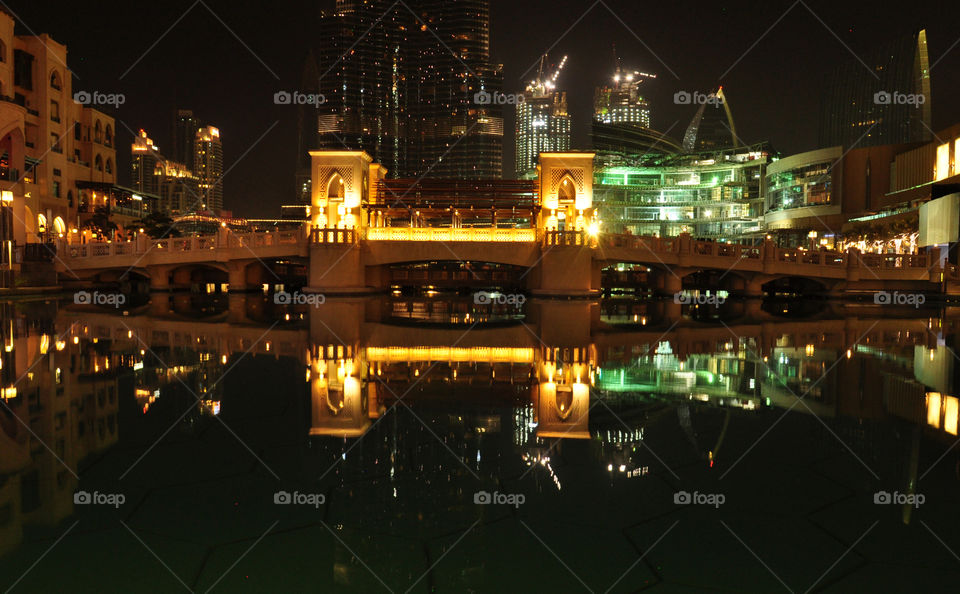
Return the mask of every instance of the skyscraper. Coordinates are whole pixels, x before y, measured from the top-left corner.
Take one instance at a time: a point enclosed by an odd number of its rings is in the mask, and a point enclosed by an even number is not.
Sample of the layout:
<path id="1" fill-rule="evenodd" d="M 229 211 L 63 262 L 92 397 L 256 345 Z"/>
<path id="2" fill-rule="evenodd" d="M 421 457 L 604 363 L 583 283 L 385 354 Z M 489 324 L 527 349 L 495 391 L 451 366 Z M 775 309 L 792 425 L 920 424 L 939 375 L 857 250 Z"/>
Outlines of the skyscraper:
<path id="1" fill-rule="evenodd" d="M 216 212 L 223 209 L 223 188 L 220 180 L 223 174 L 223 154 L 220 133 L 216 127 L 207 126 L 198 130 L 195 135 L 194 162 L 194 172 L 199 180 L 200 195 L 206 210 Z M 203 207 L 198 205 L 195 210 L 199 210 Z"/>
<path id="2" fill-rule="evenodd" d="M 652 154 L 680 152 L 676 141 L 651 128 L 651 112 L 649 102 L 641 92 L 643 83 L 655 79 L 656 75 L 624 69 L 619 59 L 615 57 L 616 66 L 612 78 L 612 85 L 606 85 L 596 88 L 594 98 L 594 113 L 591 130 L 591 141 L 599 162 L 609 166 L 615 163 L 633 163 Z"/>
<path id="3" fill-rule="evenodd" d="M 613 77 L 613 85 L 598 87 L 595 92 L 594 105 L 594 119 L 598 122 L 608 124 L 629 124 L 647 128 L 651 128 L 651 120 L 649 103 L 641 93 L 641 84 L 647 79 L 655 79 L 656 75 L 648 74 L 637 71 L 625 71 L 619 61 Z"/>
<path id="4" fill-rule="evenodd" d="M 158 148 L 148 136 L 145 130 L 141 129 L 131 145 L 131 184 L 134 189 L 145 193 L 158 194 L 158 178 L 154 175 L 159 159 Z"/>
<path id="5" fill-rule="evenodd" d="M 566 55 L 561 61 L 552 76 L 546 76 L 543 69 L 547 55 L 543 55 L 537 78 L 528 85 L 523 95 L 525 100 L 517 105 L 516 136 L 516 175 L 521 178 L 535 170 L 538 155 L 542 152 L 563 152 L 571 150 L 571 123 L 567 108 L 566 93 L 556 89 L 556 81 L 566 62 Z"/>
<path id="6" fill-rule="evenodd" d="M 176 162 L 193 166 L 196 134 L 203 124 L 195 117 L 192 110 L 184 109 L 176 109 L 173 115 L 172 132 L 171 136 L 173 149 L 172 158 Z"/>
<path id="7" fill-rule="evenodd" d="M 364 150 L 385 167 L 391 177 L 454 177 L 458 178 L 499 177 L 502 173 L 503 106 L 495 101 L 479 105 L 474 98 L 478 92 L 500 93 L 503 67 L 489 63 L 489 0 L 415 0 L 403 5 L 381 0 L 337 0 L 336 9 L 322 16 L 315 65 L 307 62 L 304 85 L 318 90 L 325 100 L 314 115 L 306 114 L 307 120 L 316 118 L 316 146 L 300 148 Z M 298 188 L 302 187 L 304 162 L 300 162 Z M 306 133 L 301 138 L 309 141 L 312 134 Z"/>
<path id="8" fill-rule="evenodd" d="M 849 148 L 926 141 L 931 139 L 931 119 L 930 68 L 925 30 L 921 30 L 887 43 L 865 56 L 864 63 L 852 58 L 839 66 L 827 79 L 821 99 L 819 145 L 823 147 L 842 146 Z"/>
<path id="9" fill-rule="evenodd" d="M 156 203 L 152 205 L 157 211 L 172 214 L 176 214 L 199 209 L 202 202 L 198 179 L 186 165 L 166 158 L 160 154 L 159 149 L 148 136 L 146 131 L 141 129 L 131 146 L 131 187 L 139 192 L 156 196 Z"/>

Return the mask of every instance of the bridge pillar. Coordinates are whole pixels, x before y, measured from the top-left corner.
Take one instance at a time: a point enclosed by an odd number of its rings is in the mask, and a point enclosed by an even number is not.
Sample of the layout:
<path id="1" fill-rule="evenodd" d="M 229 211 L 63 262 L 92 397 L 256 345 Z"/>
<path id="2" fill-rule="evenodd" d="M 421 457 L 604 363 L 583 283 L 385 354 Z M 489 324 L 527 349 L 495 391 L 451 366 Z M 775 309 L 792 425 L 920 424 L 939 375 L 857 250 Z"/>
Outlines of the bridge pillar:
<path id="1" fill-rule="evenodd" d="M 238 293 L 252 291 L 259 288 L 263 281 L 263 264 L 251 265 L 249 261 L 232 261 L 228 263 L 228 275 L 229 291 L 232 293 Z"/>
<path id="2" fill-rule="evenodd" d="M 150 296 L 150 315 L 157 317 L 165 317 L 172 311 L 171 295 L 165 292 L 158 292 Z"/>
<path id="3" fill-rule="evenodd" d="M 167 291 L 171 290 L 171 286 L 169 277 L 172 267 L 165 265 L 159 265 L 157 266 L 148 266 L 147 270 L 150 280 L 149 291 Z"/>
<path id="4" fill-rule="evenodd" d="M 764 294 L 763 289 L 763 284 L 765 284 L 765 278 L 758 275 L 750 279 L 745 283 L 744 294 L 748 297 L 763 297 Z"/>
<path id="5" fill-rule="evenodd" d="M 599 294 L 600 290 L 599 268 L 594 265 L 592 248 L 584 246 L 552 246 L 545 249 L 540 260 L 535 266 L 533 271 L 528 277 L 528 288 L 533 295 L 546 296 L 594 296 Z"/>
<path id="6" fill-rule="evenodd" d="M 362 250 L 358 243 L 314 243 L 310 247 L 308 286 L 304 288 L 304 292 L 330 294 L 356 294 L 374 292 L 366 284 L 366 275 Z"/>

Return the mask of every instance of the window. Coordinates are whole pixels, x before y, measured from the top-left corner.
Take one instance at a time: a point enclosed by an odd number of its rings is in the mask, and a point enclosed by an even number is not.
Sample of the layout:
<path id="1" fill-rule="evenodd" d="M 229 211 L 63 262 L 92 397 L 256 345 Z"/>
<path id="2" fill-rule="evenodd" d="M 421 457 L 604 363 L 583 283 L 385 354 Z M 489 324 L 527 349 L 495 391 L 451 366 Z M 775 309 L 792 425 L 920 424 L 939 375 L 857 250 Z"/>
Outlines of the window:
<path id="1" fill-rule="evenodd" d="M 55 133 L 51 133 L 51 150 L 58 153 L 62 153 L 62 148 L 60 145 L 60 140 L 59 136 Z"/>
<path id="2" fill-rule="evenodd" d="M 80 141 L 82 137 L 82 135 L 81 137 L 82 131 L 81 124 L 78 122 L 74 122 L 74 136 L 75 140 Z"/>
<path id="3" fill-rule="evenodd" d="M 60 115 L 59 104 L 57 101 L 51 100 L 50 105 L 50 119 L 55 122 L 60 123 Z"/>
<path id="4" fill-rule="evenodd" d="M 113 168 L 112 159 L 108 158 L 105 165 L 105 169 L 106 173 L 111 174 L 113 173 Z"/>
<path id="5" fill-rule="evenodd" d="M 98 119 L 95 125 L 95 141 L 102 144 L 103 140 L 103 131 L 101 123 Z"/>
<path id="6" fill-rule="evenodd" d="M 6 54 L 6 46 L 2 40 L 0 40 L 0 63 L 4 63 L 7 61 Z"/>
<path id="7" fill-rule="evenodd" d="M 103 161 L 102 156 L 98 154 L 95 158 L 95 167 L 96 171 L 103 171 Z"/>
<path id="8" fill-rule="evenodd" d="M 112 148 L 113 136 L 113 130 L 111 125 L 107 124 L 105 131 L 105 145 Z"/>
<path id="9" fill-rule="evenodd" d="M 58 71 L 54 70 L 51 75 L 50 81 L 50 85 L 53 89 L 60 90 L 62 89 L 62 81 Z"/>
<path id="10" fill-rule="evenodd" d="M 14 75 L 15 85 L 28 90 L 33 90 L 32 83 L 33 65 L 34 57 L 26 51 L 14 49 Z"/>
<path id="11" fill-rule="evenodd" d="M 61 197 L 61 182 L 58 180 L 54 180 L 53 183 L 53 193 L 54 197 L 59 198 Z"/>

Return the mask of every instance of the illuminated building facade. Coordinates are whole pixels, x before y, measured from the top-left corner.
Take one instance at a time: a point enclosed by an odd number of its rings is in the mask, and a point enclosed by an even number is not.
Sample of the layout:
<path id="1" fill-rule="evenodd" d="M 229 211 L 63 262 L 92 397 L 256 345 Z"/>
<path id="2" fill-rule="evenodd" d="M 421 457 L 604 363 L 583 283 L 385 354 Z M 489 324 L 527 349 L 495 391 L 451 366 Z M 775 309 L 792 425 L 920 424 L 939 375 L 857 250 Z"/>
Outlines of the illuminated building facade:
<path id="1" fill-rule="evenodd" d="M 538 155 L 542 152 L 565 152 L 570 150 L 571 142 L 571 122 L 567 107 L 566 92 L 556 90 L 556 80 L 566 61 L 564 57 L 554 74 L 545 79 L 542 67 L 543 61 L 537 78 L 528 85 L 524 93 L 524 101 L 517 104 L 516 137 L 516 174 L 518 178 L 528 177 L 535 174 Z"/>
<path id="2" fill-rule="evenodd" d="M 858 59 L 851 59 L 841 64 L 824 82 L 820 115 L 819 145 L 823 147 L 840 145 L 849 148 L 856 145 L 863 147 L 925 141 L 931 139 L 931 93 L 930 68 L 925 30 L 919 30 L 911 34 L 874 49 L 862 62 Z"/>
<path id="3" fill-rule="evenodd" d="M 139 191 L 154 194 L 158 194 L 159 180 L 155 173 L 159 163 L 162 158 L 159 153 L 159 149 L 147 135 L 146 131 L 141 129 L 135 138 L 131 148 L 131 186 Z"/>
<path id="4" fill-rule="evenodd" d="M 199 208 L 201 201 L 199 190 L 199 180 L 186 165 L 165 158 L 144 130 L 140 130 L 131 147 L 131 159 L 132 189 L 150 196 L 155 202 L 150 206 L 156 211 L 171 214 L 180 214 Z"/>
<path id="5" fill-rule="evenodd" d="M 765 181 L 766 191 L 764 223 L 768 231 L 777 231 L 787 229 L 796 229 L 803 233 L 809 227 L 819 233 L 829 233 L 830 228 L 839 229 L 843 222 L 840 195 L 843 167 L 835 167 L 843 153 L 843 148 L 839 146 L 793 155 L 768 165 Z"/>
<path id="6" fill-rule="evenodd" d="M 220 181 L 223 174 L 223 153 L 219 129 L 210 126 L 197 130 L 195 140 L 194 172 L 199 181 L 200 197 L 203 201 L 202 205 L 197 207 L 208 211 L 217 212 L 223 209 L 223 187 Z"/>
<path id="7" fill-rule="evenodd" d="M 598 167 L 604 167 L 625 165 L 652 154 L 657 155 L 681 151 L 679 143 L 652 129 L 649 102 L 640 92 L 642 83 L 647 80 L 654 79 L 655 75 L 634 71 L 625 71 L 619 63 L 613 77 L 613 85 L 600 87 L 595 90 L 594 103 L 594 114 L 591 126 L 591 143 L 598 156 Z"/>
<path id="8" fill-rule="evenodd" d="M 0 119 L 0 179 L 9 183 L 3 187 L 14 193 L 10 202 L 15 223 L 14 236 L 18 245 L 45 241 L 62 235 L 66 236 L 79 226 L 79 212 L 95 203 L 92 193 L 77 186 L 86 182 L 112 184 L 116 181 L 115 119 L 95 108 L 92 94 L 73 87 L 74 78 L 67 66 L 67 48 L 47 35 L 14 35 L 14 18 L 0 10 Z"/>
<path id="9" fill-rule="evenodd" d="M 759 233 L 763 204 L 763 182 L 770 156 L 763 144 L 750 147 L 690 155 L 675 155 L 626 166 L 605 167 L 598 169 L 593 180 L 597 207 L 604 231 L 666 237 L 688 232 L 694 237 L 733 240 Z"/>
<path id="10" fill-rule="evenodd" d="M 502 176 L 503 105 L 497 101 L 502 85 L 502 67 L 489 62 L 489 0 L 416 0 L 407 7 L 394 5 L 384 0 L 338 0 L 335 10 L 323 15 L 315 63 L 308 59 L 303 84 L 307 90 L 316 89 L 325 98 L 313 116 L 302 109 L 301 155 L 310 150 L 364 150 L 394 177 L 497 178 Z M 298 164 L 297 192 L 302 200 L 308 196 L 307 182 L 309 163 L 302 159 Z M 490 93 L 491 102 L 477 101 L 478 93 Z M 308 127 L 313 119 L 316 124 L 316 136 Z"/>
<path id="11" fill-rule="evenodd" d="M 627 72 L 619 64 L 613 77 L 613 85 L 598 87 L 595 92 L 594 103 L 594 120 L 606 124 L 628 124 L 647 128 L 651 128 L 651 119 L 649 103 L 641 93 L 641 84 L 646 80 L 656 78 L 656 75 L 648 74 L 637 71 Z"/>

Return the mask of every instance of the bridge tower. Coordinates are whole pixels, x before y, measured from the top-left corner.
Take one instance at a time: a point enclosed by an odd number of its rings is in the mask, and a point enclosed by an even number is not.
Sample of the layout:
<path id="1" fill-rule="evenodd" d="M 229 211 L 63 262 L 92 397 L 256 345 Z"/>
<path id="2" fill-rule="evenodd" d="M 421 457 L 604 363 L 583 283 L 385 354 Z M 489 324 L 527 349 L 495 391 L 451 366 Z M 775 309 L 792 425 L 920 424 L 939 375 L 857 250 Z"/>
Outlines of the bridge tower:
<path id="1" fill-rule="evenodd" d="M 594 262 L 590 245 L 599 233 L 600 224 L 593 206 L 593 162 L 595 154 L 590 152 L 567 152 L 563 153 L 540 153 L 538 166 L 540 211 L 537 220 L 537 233 L 544 251 L 541 259 L 530 276 L 529 287 L 534 295 L 595 295 L 600 289 L 600 265 Z"/>
<path id="2" fill-rule="evenodd" d="M 590 224 L 594 222 L 593 195 L 593 162 L 595 154 L 588 152 L 568 153 L 540 153 L 538 170 L 539 186 L 539 199 L 542 207 L 538 223 L 538 229 L 558 231 L 587 231 Z"/>
<path id="3" fill-rule="evenodd" d="M 375 196 L 378 183 L 386 174 L 386 168 L 372 162 L 372 158 L 364 151 L 311 151 L 312 189 L 309 230 L 313 231 L 310 252 L 309 287 L 304 290 L 316 292 L 366 293 L 365 271 L 358 243 L 369 223 L 361 205 Z"/>

